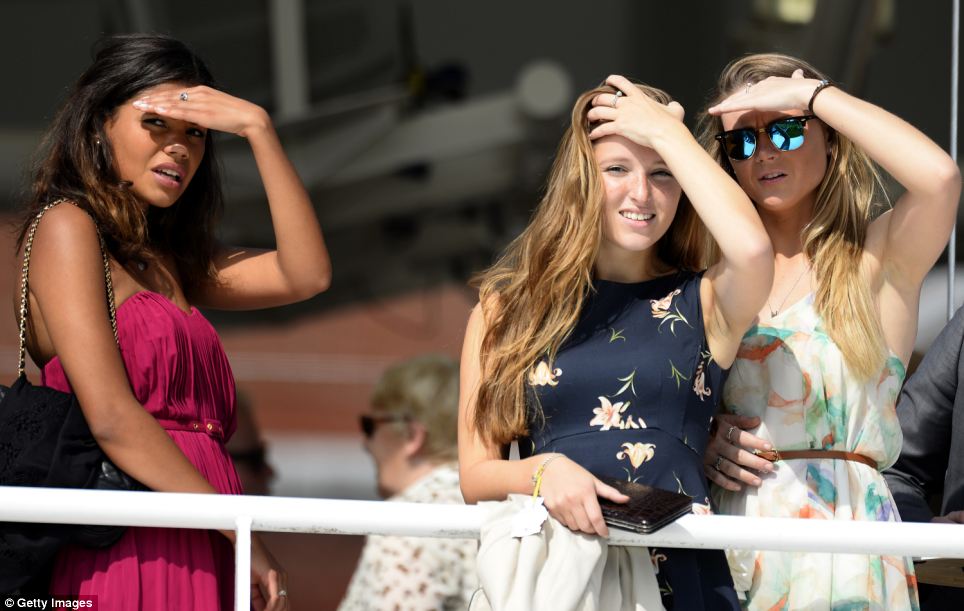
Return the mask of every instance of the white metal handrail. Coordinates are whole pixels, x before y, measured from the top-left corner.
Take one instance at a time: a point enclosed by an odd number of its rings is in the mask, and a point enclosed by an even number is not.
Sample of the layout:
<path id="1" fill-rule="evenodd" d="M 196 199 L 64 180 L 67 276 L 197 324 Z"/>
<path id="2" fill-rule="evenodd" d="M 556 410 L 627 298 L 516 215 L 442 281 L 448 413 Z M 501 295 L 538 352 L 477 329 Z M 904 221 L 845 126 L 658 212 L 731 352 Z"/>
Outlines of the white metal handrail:
<path id="1" fill-rule="evenodd" d="M 356 535 L 369 534 L 459 538 L 477 538 L 484 515 L 484 507 L 390 502 L 145 492 L 117 492 L 40 488 L 0 487 L 0 521 L 15 522 L 119 525 L 232 530 L 237 531 L 236 609 L 249 608 L 250 550 L 250 531 L 261 531 Z M 712 549 L 736 549 L 964 558 L 964 530 L 960 525 L 706 516 L 688 515 L 652 535 L 638 535 L 612 529 L 609 544 Z"/>

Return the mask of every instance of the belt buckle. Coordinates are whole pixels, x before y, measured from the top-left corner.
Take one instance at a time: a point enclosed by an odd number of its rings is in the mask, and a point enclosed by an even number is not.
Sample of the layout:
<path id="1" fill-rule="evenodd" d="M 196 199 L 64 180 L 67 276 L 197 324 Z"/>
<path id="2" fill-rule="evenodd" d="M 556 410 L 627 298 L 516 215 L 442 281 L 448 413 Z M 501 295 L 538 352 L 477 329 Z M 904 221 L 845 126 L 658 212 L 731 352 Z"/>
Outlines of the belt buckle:
<path id="1" fill-rule="evenodd" d="M 774 449 L 769 450 L 754 450 L 753 454 L 771 462 L 776 462 L 782 459 L 779 452 Z"/>

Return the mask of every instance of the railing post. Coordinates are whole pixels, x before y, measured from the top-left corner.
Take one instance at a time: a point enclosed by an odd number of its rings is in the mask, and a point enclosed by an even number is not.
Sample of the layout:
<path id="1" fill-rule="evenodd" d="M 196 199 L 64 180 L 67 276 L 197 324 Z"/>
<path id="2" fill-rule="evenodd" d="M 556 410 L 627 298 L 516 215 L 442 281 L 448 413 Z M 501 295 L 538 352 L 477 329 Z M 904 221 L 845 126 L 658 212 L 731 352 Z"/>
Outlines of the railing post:
<path id="1" fill-rule="evenodd" d="M 236 557 L 235 594 L 235 611 L 250 611 L 250 586 L 251 564 L 251 532 L 252 518 L 245 516 L 239 516 L 235 522 L 236 537 L 235 552 Z"/>

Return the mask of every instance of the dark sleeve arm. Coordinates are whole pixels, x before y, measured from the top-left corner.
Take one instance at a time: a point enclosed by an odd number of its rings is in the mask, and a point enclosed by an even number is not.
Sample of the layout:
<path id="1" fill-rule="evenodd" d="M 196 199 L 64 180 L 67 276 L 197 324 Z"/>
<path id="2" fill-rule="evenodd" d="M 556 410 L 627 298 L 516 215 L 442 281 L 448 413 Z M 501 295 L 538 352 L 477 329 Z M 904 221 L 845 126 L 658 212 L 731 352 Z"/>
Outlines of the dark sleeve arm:
<path id="1" fill-rule="evenodd" d="M 942 492 L 948 464 L 953 412 L 959 387 L 959 374 L 962 339 L 964 335 L 964 307 L 955 315 L 935 341 L 917 370 L 904 386 L 897 407 L 897 413 L 903 433 L 903 445 L 898 461 L 883 473 L 895 499 L 902 519 L 906 521 L 927 522 L 934 517 L 926 499 L 931 495 Z"/>

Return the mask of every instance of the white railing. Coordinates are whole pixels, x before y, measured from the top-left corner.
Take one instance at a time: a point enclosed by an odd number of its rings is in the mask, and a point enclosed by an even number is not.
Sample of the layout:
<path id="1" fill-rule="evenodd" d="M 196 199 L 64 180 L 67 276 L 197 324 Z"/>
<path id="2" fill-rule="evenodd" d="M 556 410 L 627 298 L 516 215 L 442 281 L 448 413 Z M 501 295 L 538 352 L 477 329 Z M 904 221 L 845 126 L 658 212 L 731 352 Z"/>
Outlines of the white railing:
<path id="1" fill-rule="evenodd" d="M 233 530 L 237 532 L 236 577 L 236 608 L 248 610 L 250 602 L 250 531 L 297 532 L 352 535 L 375 534 L 460 538 L 477 538 L 484 513 L 482 507 L 388 502 L 143 492 L 113 492 L 40 488 L 0 487 L 0 521 L 15 522 L 119 525 Z M 667 547 L 849 553 L 964 558 L 964 531 L 960 525 L 755 518 L 689 515 L 651 535 L 638 535 L 611 529 L 610 544 Z"/>

